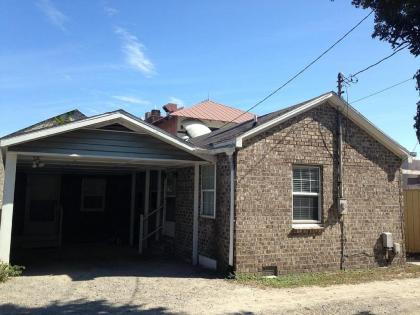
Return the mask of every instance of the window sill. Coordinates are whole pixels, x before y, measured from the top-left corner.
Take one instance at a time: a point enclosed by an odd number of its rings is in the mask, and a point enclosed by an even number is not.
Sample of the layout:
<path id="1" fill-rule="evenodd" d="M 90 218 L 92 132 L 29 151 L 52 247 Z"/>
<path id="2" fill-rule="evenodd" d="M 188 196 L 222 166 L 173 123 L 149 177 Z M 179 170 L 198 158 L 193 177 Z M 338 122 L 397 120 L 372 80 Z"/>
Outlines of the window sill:
<path id="1" fill-rule="evenodd" d="M 326 228 L 321 224 L 315 223 L 316 224 L 312 223 L 308 224 L 309 223 L 300 223 L 302 224 L 297 223 L 293 223 L 292 225 L 292 229 L 295 230 L 322 230 Z"/>
<path id="2" fill-rule="evenodd" d="M 200 215 L 201 218 L 208 219 L 213 219 L 214 221 L 215 217 L 215 216 Z"/>

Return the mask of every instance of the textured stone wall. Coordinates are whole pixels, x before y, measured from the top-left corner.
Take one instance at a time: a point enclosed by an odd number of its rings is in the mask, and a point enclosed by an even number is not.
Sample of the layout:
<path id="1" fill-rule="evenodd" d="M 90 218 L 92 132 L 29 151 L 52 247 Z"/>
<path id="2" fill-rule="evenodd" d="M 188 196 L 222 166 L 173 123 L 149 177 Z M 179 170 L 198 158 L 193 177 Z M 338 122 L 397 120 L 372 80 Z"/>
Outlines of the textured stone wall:
<path id="1" fill-rule="evenodd" d="M 404 250 L 403 232 L 403 219 L 400 178 L 400 159 L 393 154 L 350 121 L 343 120 L 344 130 L 344 194 L 348 201 L 349 213 L 345 216 L 342 235 L 340 221 L 337 216 L 336 197 L 337 155 L 336 119 L 338 114 L 335 109 L 325 104 L 290 120 L 266 132 L 244 142 L 244 146 L 237 154 L 235 265 L 237 272 L 252 273 L 261 272 L 263 266 L 277 266 L 279 273 L 311 271 L 336 270 L 340 268 L 342 245 L 344 250 L 345 259 L 343 264 L 344 268 L 355 268 L 377 266 L 386 264 L 380 244 L 380 234 L 385 231 L 393 232 L 394 242 L 399 242 Z M 325 229 L 304 231 L 292 229 L 292 168 L 295 164 L 317 165 L 321 166 L 322 192 L 322 223 Z M 404 262 L 404 251 L 402 255 L 394 258 L 393 263 Z"/>

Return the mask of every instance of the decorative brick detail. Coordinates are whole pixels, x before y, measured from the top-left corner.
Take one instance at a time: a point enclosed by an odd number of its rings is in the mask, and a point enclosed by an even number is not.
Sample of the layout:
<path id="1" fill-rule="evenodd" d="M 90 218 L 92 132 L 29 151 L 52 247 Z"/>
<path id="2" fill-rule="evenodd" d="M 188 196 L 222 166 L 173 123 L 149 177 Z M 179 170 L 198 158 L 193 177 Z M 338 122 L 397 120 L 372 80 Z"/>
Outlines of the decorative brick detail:
<path id="1" fill-rule="evenodd" d="M 263 266 L 277 266 L 279 273 L 336 270 L 340 268 L 342 244 L 341 224 L 337 214 L 336 196 L 337 160 L 337 110 L 325 103 L 245 142 L 237 154 L 236 206 L 235 263 L 236 271 L 244 273 L 260 273 Z M 380 242 L 380 234 L 385 231 L 393 233 L 394 241 L 400 243 L 403 249 L 402 254 L 394 259 L 393 264 L 405 261 L 405 250 L 403 232 L 403 215 L 401 191 L 400 170 L 401 160 L 349 120 L 343 119 L 344 139 L 343 143 L 344 149 L 343 168 L 344 194 L 348 201 L 349 208 L 344 220 L 344 258 L 343 267 L 348 268 L 358 268 L 386 265 Z M 325 228 L 321 230 L 300 232 L 292 229 L 292 168 L 293 164 L 319 165 L 322 170 L 322 222 Z"/>

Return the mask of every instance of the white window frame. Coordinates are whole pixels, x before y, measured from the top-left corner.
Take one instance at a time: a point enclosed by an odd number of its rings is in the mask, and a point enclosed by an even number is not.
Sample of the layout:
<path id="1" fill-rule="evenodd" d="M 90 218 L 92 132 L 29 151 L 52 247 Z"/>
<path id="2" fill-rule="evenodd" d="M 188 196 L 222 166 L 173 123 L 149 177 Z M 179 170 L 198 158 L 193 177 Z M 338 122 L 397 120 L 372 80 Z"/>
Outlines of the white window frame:
<path id="1" fill-rule="evenodd" d="M 292 223 L 295 224 L 321 224 L 322 220 L 322 201 L 321 203 L 323 187 L 322 186 L 322 171 L 320 166 L 308 165 L 292 165 L 292 214 Z M 319 189 L 318 193 L 314 193 L 296 192 L 293 191 L 293 171 L 298 168 L 305 169 L 317 169 L 319 173 Z M 317 196 L 318 198 L 318 220 L 295 220 L 294 217 L 294 206 L 293 202 L 294 196 Z"/>
<path id="2" fill-rule="evenodd" d="M 216 215 L 216 164 L 205 164 L 207 165 L 202 165 L 200 168 L 200 216 L 204 218 L 215 219 Z M 202 178 L 203 176 L 202 167 L 210 167 L 208 166 L 213 167 L 214 177 L 214 184 L 213 189 L 203 189 L 202 185 L 203 181 Z M 214 202 L 213 215 L 208 215 L 203 213 L 204 208 L 203 197 L 204 192 L 213 192 L 214 198 Z"/>
<path id="3" fill-rule="evenodd" d="M 96 178 L 84 177 L 82 178 L 81 191 L 81 212 L 104 212 L 105 210 L 105 206 L 106 186 L 106 179 L 104 178 Z M 103 185 L 103 190 L 102 194 L 85 194 L 84 186 L 86 181 L 88 181 L 89 180 L 100 180 L 104 182 Z M 100 208 L 85 208 L 84 204 L 84 200 L 85 196 L 91 196 L 89 195 L 96 196 L 100 196 L 102 199 L 102 207 Z"/>

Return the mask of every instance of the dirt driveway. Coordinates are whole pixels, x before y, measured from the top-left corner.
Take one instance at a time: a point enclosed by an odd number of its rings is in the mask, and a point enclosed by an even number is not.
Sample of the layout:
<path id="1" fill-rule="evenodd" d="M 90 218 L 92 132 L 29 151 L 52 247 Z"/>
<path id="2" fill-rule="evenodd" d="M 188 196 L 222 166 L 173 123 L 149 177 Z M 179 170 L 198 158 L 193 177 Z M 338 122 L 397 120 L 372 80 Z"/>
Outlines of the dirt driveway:
<path id="1" fill-rule="evenodd" d="M 64 268 L 49 268 L 50 275 L 41 269 L 0 285 L 0 315 L 27 314 L 165 314 L 387 314 L 420 314 L 420 279 L 410 279 L 385 282 L 377 282 L 359 285 L 344 285 L 325 288 L 271 289 L 263 289 L 238 285 L 182 263 L 170 261 L 145 261 L 131 260 L 98 263 L 93 267 L 76 263 Z"/>

